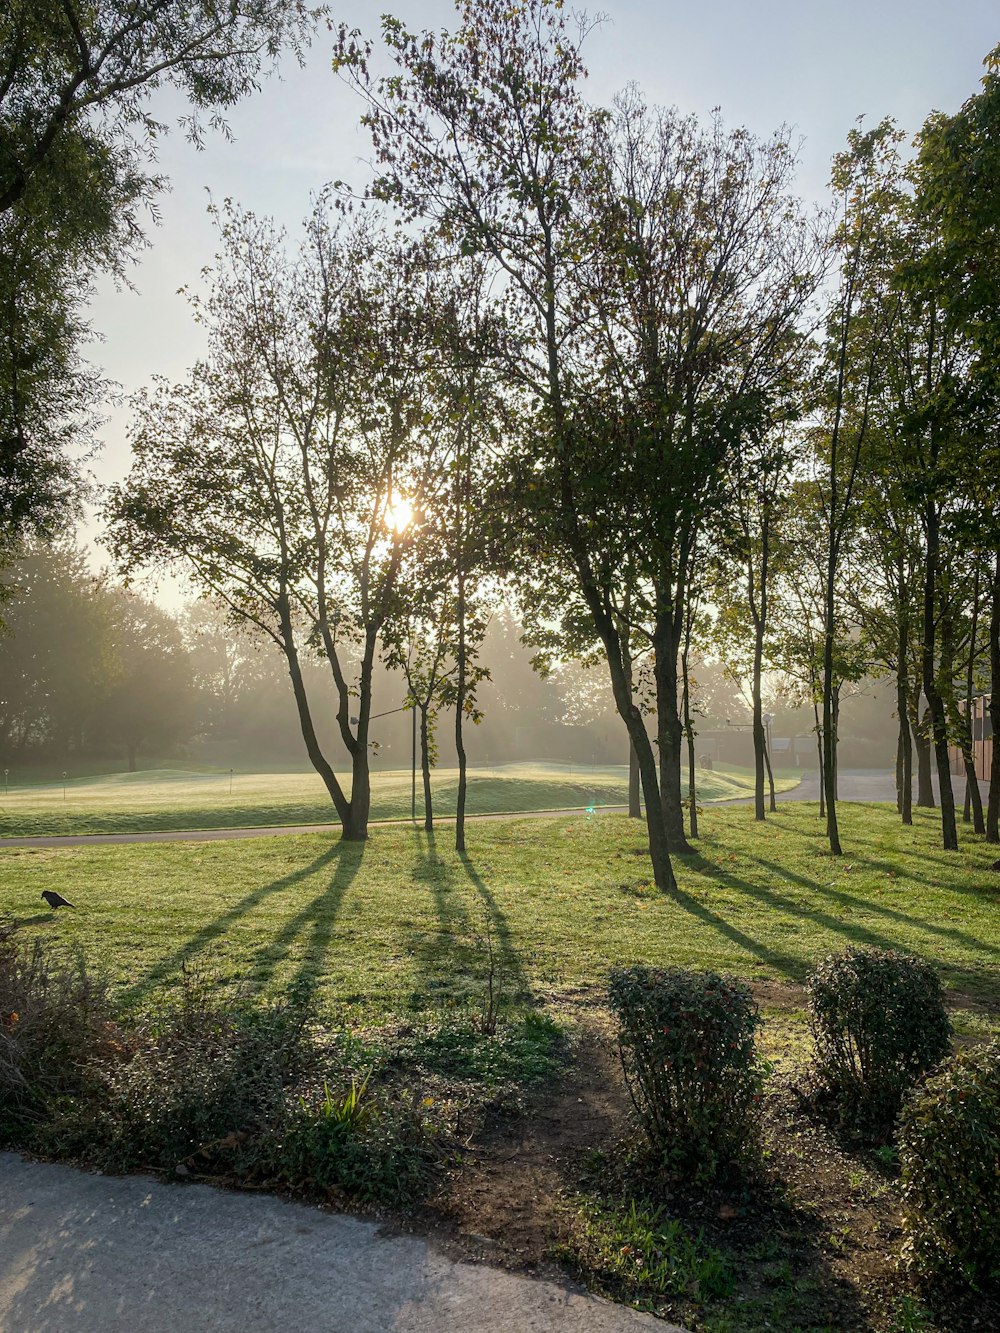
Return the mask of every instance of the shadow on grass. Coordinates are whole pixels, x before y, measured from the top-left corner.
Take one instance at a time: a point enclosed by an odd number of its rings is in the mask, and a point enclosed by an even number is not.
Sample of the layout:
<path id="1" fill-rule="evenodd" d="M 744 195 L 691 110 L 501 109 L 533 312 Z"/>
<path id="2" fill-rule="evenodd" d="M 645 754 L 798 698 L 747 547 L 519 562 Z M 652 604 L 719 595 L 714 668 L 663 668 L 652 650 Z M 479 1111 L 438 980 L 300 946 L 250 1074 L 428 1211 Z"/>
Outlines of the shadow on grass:
<path id="1" fill-rule="evenodd" d="M 946 938 L 964 948 L 990 955 L 1000 962 L 1000 949 L 981 940 L 963 930 L 937 925 L 932 922 L 877 903 L 868 898 L 846 892 L 817 882 L 763 858 L 755 858 L 761 866 L 817 895 L 843 905 L 847 910 L 866 912 L 930 935 Z M 851 927 L 826 913 L 812 909 L 807 913 L 829 927 L 850 935 L 852 928 L 856 935 L 882 947 L 899 948 L 898 941 L 863 926 Z M 787 898 L 770 890 L 760 890 L 760 894 L 782 904 L 785 910 L 804 915 L 804 909 L 794 907 Z M 855 864 L 866 864 L 857 858 Z"/>
<path id="2" fill-rule="evenodd" d="M 233 927 L 271 897 L 315 875 L 334 862 L 338 864 L 331 884 L 294 918 L 297 930 L 306 929 L 311 921 L 315 931 L 309 966 L 313 965 L 317 948 L 328 945 L 330 931 L 344 891 L 360 865 L 364 845 L 339 843 L 326 850 L 306 865 L 287 875 L 253 889 L 225 911 L 205 925 L 181 945 L 157 963 L 141 981 L 124 992 L 122 999 L 126 1006 L 145 999 L 162 983 L 196 960 Z M 274 971 L 273 963 L 263 971 L 268 978 Z M 288 926 L 280 932 L 284 937 Z M 325 902 L 327 910 L 324 914 L 322 907 Z M 278 953 L 275 962 L 283 955 Z"/>
<path id="3" fill-rule="evenodd" d="M 258 949 L 255 963 L 251 965 L 253 983 L 260 988 L 265 988 L 286 958 L 297 948 L 301 954 L 296 971 L 288 983 L 288 989 L 311 995 L 315 993 L 325 968 L 326 961 L 334 936 L 334 928 L 346 893 L 360 869 L 366 843 L 341 843 L 336 847 L 336 866 L 330 882 L 295 914 L 268 943 Z"/>
<path id="4" fill-rule="evenodd" d="M 419 1007 L 427 998 L 449 1001 L 484 982 L 489 966 L 489 952 L 492 945 L 495 968 L 503 974 L 509 995 L 527 999 L 531 991 L 522 960 L 513 943 L 509 922 L 468 853 L 457 853 L 458 867 L 452 857 L 444 858 L 438 852 L 435 833 L 414 829 L 416 856 L 413 873 L 415 882 L 428 885 L 437 919 L 435 931 L 413 936 L 409 949 L 422 974 L 422 989 L 412 994 L 410 1002 Z"/>
<path id="5" fill-rule="evenodd" d="M 701 851 L 684 859 L 685 866 L 719 886 L 752 900 L 768 912 L 770 920 L 793 919 L 842 937 L 845 944 L 859 944 L 888 949 L 916 949 L 915 944 L 861 922 L 849 921 L 829 911 L 829 899 L 851 912 L 878 914 L 893 923 L 929 938 L 925 953 L 951 985 L 976 990 L 984 984 L 983 969 L 989 971 L 993 958 L 1000 962 L 1000 950 L 964 931 L 942 926 L 825 885 L 761 857 L 752 858 L 756 864 L 808 892 L 811 900 L 804 903 L 735 873 Z M 792 980 L 801 981 L 827 946 L 822 944 L 814 957 L 800 957 L 774 948 L 741 930 L 691 894 L 679 889 L 673 900 L 746 952 Z M 984 957 L 981 967 L 939 958 L 934 948 L 936 937 Z"/>

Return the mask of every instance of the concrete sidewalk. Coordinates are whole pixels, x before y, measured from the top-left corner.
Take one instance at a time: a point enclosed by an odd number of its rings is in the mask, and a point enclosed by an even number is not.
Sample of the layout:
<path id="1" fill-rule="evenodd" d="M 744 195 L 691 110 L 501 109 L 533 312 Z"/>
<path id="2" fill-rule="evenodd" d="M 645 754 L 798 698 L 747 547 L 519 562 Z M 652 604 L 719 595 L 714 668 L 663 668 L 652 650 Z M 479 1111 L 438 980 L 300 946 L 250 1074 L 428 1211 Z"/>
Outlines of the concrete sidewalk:
<path id="1" fill-rule="evenodd" d="M 309 1330 L 313 1333 L 649 1333 L 684 1333 L 653 1317 L 587 1295 L 567 1286 L 446 1258 L 421 1237 L 381 1235 L 377 1224 L 285 1202 L 269 1196 L 233 1193 L 199 1185 L 168 1185 L 146 1177 L 101 1177 L 58 1165 L 28 1162 L 13 1154 L 0 1154 L 0 1328 L 7 1333 L 262 1333 L 273 1330 Z"/>

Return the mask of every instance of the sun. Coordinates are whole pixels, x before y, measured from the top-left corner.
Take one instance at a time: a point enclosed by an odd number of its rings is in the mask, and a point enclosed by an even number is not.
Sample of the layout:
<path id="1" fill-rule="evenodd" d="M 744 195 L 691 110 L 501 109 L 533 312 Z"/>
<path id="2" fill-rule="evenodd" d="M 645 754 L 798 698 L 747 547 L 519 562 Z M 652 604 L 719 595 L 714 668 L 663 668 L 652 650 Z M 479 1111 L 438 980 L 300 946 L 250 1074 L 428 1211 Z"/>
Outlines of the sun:
<path id="1" fill-rule="evenodd" d="M 411 524 L 414 516 L 414 510 L 412 502 L 404 496 L 394 492 L 386 511 L 386 520 L 391 529 L 398 535 L 404 533 Z"/>

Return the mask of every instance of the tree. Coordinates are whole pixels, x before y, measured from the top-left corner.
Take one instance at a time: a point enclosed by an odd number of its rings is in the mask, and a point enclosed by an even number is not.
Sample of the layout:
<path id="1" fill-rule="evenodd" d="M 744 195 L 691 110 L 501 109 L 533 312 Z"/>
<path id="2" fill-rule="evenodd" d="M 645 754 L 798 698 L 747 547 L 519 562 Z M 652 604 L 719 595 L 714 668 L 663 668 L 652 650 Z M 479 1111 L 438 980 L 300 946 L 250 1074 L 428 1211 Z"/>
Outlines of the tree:
<path id="1" fill-rule="evenodd" d="M 191 666 L 178 622 L 157 605 L 123 588 L 108 588 L 107 594 L 111 601 L 110 653 L 95 719 L 95 733 L 124 747 L 129 772 L 136 772 L 140 753 L 155 754 L 192 734 L 196 712 L 196 698 Z"/>
<path id="2" fill-rule="evenodd" d="M 792 483 L 798 454 L 784 424 L 773 428 L 732 460 L 728 485 L 728 501 L 721 528 L 718 558 L 716 640 L 735 677 L 750 679 L 752 727 L 755 761 L 755 819 L 765 820 L 765 770 L 771 770 L 763 718 L 762 684 L 775 572 L 787 561 L 786 521 L 793 496 Z M 770 803 L 772 814 L 776 809 L 772 777 Z M 752 645 L 748 662 L 746 651 L 748 637 Z"/>
<path id="3" fill-rule="evenodd" d="M 488 257 L 503 278 L 505 307 L 518 335 L 508 377 L 525 404 L 514 488 L 526 523 L 526 564 L 547 561 L 535 602 L 541 612 L 547 597 L 564 612 L 566 640 L 600 642 L 608 664 L 615 701 L 638 757 L 656 884 L 675 888 L 669 850 L 686 851 L 680 774 L 681 732 L 677 683 L 688 557 L 705 505 L 711 503 L 722 457 L 756 415 L 781 364 L 780 349 L 813 288 L 805 227 L 786 191 L 792 156 L 781 138 L 760 146 L 742 131 L 726 136 L 717 124 L 706 134 L 668 114 L 653 116 L 634 98 L 623 99 L 613 116 L 592 113 L 579 95 L 582 32 L 574 34 L 558 0 L 534 0 L 519 6 L 461 3 L 461 25 L 453 34 L 411 34 L 394 18 L 383 22 L 383 36 L 400 73 L 384 80 L 368 78 L 368 48 L 358 34 L 342 29 L 336 65 L 354 79 L 369 102 L 366 116 L 383 170 L 374 192 L 429 220 L 466 251 Z M 634 660 L 643 636 L 654 648 L 659 768 L 635 693 Z"/>
<path id="4" fill-rule="evenodd" d="M 1000 303 L 1000 246 L 997 241 L 1000 206 L 995 184 L 1000 167 L 1000 46 L 987 54 L 981 91 L 968 99 L 956 115 L 935 114 L 927 120 L 918 139 L 917 203 L 934 238 L 923 258 L 921 279 L 936 292 L 939 302 L 950 312 L 977 351 L 977 375 L 994 381 L 1000 369 L 1000 340 L 995 316 Z M 989 491 L 980 504 L 981 544 L 993 554 L 988 637 L 990 662 L 990 716 L 994 740 L 986 828 L 987 841 L 1000 843 L 1000 707 L 1000 490 L 995 482 L 1000 470 L 994 431 L 969 477 Z"/>
<path id="5" fill-rule="evenodd" d="M 89 410 L 105 386 L 81 360 L 80 345 L 89 330 L 83 312 L 94 276 L 107 271 L 122 277 L 128 257 L 141 242 L 140 207 L 152 203 L 163 181 L 153 173 L 156 138 L 166 129 L 149 113 L 151 93 L 168 82 L 185 94 L 190 109 L 182 119 L 190 138 L 198 141 L 204 119 L 221 126 L 220 112 L 254 89 L 283 46 L 301 52 L 317 13 L 283 0 L 195 0 L 182 4 L 153 0 L 91 0 L 8 0 L 0 14 L 0 543 L 13 543 L 29 532 L 51 531 L 70 509 L 81 485 L 75 465 L 93 442 Z"/>
<path id="6" fill-rule="evenodd" d="M 95 715 L 112 658 L 110 610 L 102 581 L 90 573 L 83 553 L 70 542 L 30 542 L 5 572 L 11 607 L 0 640 L 0 749 L 7 762 L 49 752 L 63 755 L 85 749 L 94 729 Z"/>
<path id="7" fill-rule="evenodd" d="M 897 146 L 900 135 L 887 119 L 870 131 L 853 130 L 848 137 L 849 148 L 835 157 L 832 184 L 839 199 L 840 219 L 832 241 L 839 260 L 839 279 L 829 307 L 824 364 L 820 372 L 826 393 L 815 438 L 820 465 L 817 483 L 826 526 L 826 566 L 823 579 L 822 772 L 829 846 L 835 855 L 842 854 L 836 804 L 835 656 L 837 636 L 838 572 L 843 546 L 856 517 L 859 478 L 869 437 L 872 398 L 880 348 L 885 334 L 885 314 L 881 295 L 890 275 L 882 260 L 886 227 L 898 200 L 900 188 Z"/>
<path id="8" fill-rule="evenodd" d="M 194 306 L 209 333 L 209 352 L 181 385 L 162 384 L 138 398 L 131 475 L 112 492 L 108 508 L 113 548 L 126 569 L 157 563 L 184 564 L 197 586 L 272 641 L 285 656 L 305 747 L 335 806 L 346 840 L 366 839 L 370 803 L 369 732 L 373 673 L 384 628 L 397 608 L 400 571 L 412 517 L 421 510 L 426 482 L 440 471 L 433 390 L 438 314 L 448 295 L 447 279 L 424 243 L 386 236 L 368 214 L 355 221 L 333 218 L 323 197 L 306 223 L 304 239 L 294 259 L 286 255 L 284 234 L 232 208 L 220 219 L 222 252 L 209 295 Z M 351 795 L 345 791 L 317 735 L 303 661 L 316 654 L 326 664 L 336 700 L 337 732 L 352 764 Z"/>

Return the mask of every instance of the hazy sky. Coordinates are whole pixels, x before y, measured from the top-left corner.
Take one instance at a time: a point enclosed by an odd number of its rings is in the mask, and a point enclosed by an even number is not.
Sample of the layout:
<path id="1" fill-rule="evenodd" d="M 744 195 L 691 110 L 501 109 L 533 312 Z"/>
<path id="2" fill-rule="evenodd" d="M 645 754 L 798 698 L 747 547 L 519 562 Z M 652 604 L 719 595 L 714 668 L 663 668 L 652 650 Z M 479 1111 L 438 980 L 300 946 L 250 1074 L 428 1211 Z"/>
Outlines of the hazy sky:
<path id="1" fill-rule="evenodd" d="M 978 87 L 983 56 L 1000 41 L 1000 0 L 843 0 L 836 5 L 805 0 L 607 0 L 605 24 L 588 39 L 589 96 L 603 102 L 628 81 L 638 82 L 648 100 L 702 114 L 719 105 L 727 121 L 764 134 L 787 122 L 803 139 L 800 189 L 809 198 L 823 197 L 830 159 L 860 114 L 872 123 L 889 113 L 912 135 L 931 109 L 953 110 Z M 228 117 L 236 142 L 215 135 L 199 153 L 175 132 L 164 142 L 160 161 L 173 186 L 159 201 L 163 223 L 150 230 L 150 246 L 133 274 L 137 293 L 102 286 L 93 305 L 93 325 L 105 335 L 90 355 L 128 391 L 157 373 L 179 378 L 202 346 L 178 287 L 193 282 L 214 253 L 213 232 L 206 215 L 207 189 L 219 200 L 228 197 L 295 228 L 308 209 L 310 194 L 332 179 L 343 179 L 359 190 L 369 177 L 367 137 L 357 126 L 361 102 L 330 70 L 331 33 L 319 32 L 303 71 L 292 63 Z M 450 26 L 455 10 L 446 0 L 364 0 L 347 5 L 332 0 L 333 15 L 376 35 L 380 13 L 387 8 L 411 27 Z M 105 448 L 94 469 L 102 481 L 119 480 L 127 470 L 126 411 L 118 411 L 105 431 Z M 156 110 L 167 120 L 178 105 L 166 96 Z"/>

